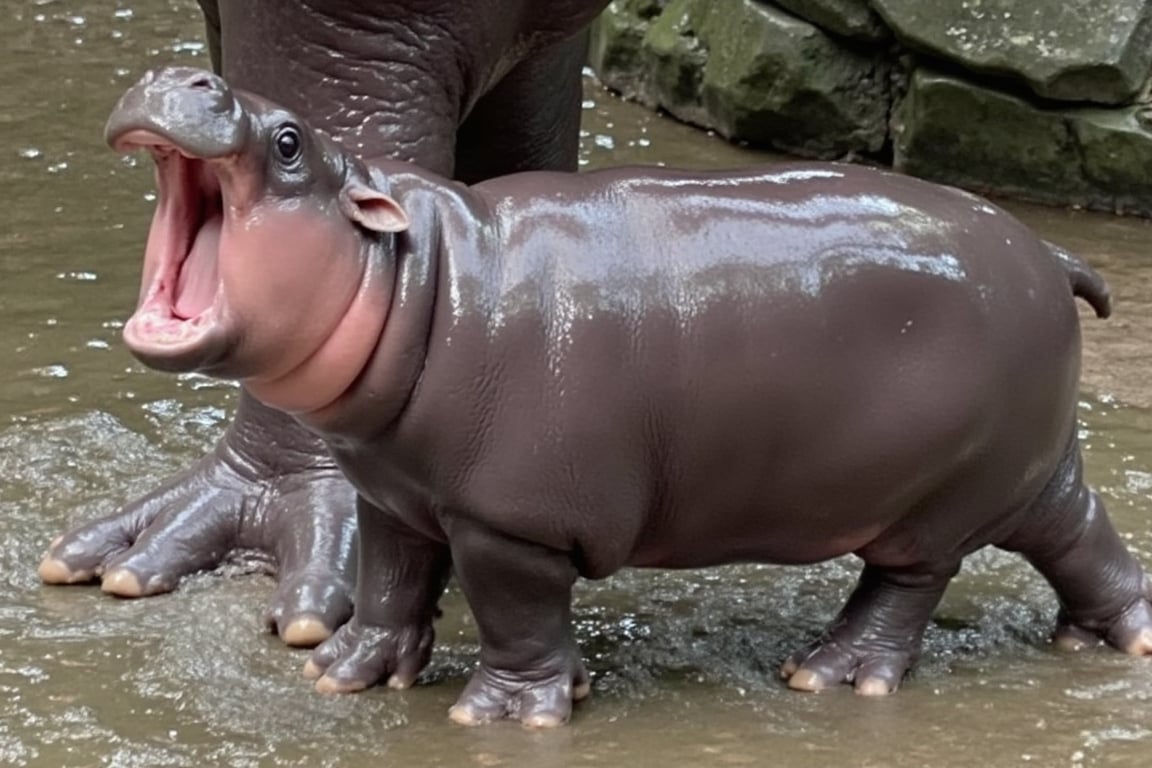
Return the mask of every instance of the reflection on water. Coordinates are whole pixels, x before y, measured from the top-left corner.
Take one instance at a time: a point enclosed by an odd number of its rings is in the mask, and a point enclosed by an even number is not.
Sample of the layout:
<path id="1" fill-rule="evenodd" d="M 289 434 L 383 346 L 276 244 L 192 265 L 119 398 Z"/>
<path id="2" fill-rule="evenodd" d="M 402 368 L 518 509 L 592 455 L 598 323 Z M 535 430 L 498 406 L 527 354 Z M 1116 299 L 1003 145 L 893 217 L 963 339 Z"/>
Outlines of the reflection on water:
<path id="1" fill-rule="evenodd" d="M 197 11 L 192 1 L 107 3 L 37 0 L 0 9 L 0 181 L 5 191 L 0 236 L 0 439 L 0 764 L 20 766 L 352 766 L 373 759 L 382 764 L 510 766 L 632 765 L 933 766 L 949 765 L 1144 766 L 1152 752 L 1152 663 L 1101 650 L 1067 657 L 1043 643 L 1056 607 L 1048 587 L 1016 558 L 988 551 L 968 561 L 928 631 L 924 660 L 898 697 L 864 702 L 845 690 L 810 696 L 787 692 L 774 677 L 779 660 L 819 630 L 853 583 L 855 566 L 849 559 L 811 568 L 737 567 L 694 572 L 630 572 L 578 590 L 577 631 L 595 675 L 594 699 L 579 708 L 574 726 L 557 733 L 529 733 L 510 723 L 474 731 L 448 726 L 445 716 L 475 658 L 475 632 L 459 594 L 450 592 L 427 685 L 402 693 L 378 690 L 347 698 L 320 698 L 298 675 L 305 656 L 263 634 L 259 617 L 272 582 L 245 563 L 187 580 L 176 595 L 137 601 L 110 600 L 94 588 L 41 588 L 33 568 L 50 537 L 72 523 L 109 512 L 200 455 L 220 432 L 235 388 L 196 377 L 175 378 L 147 372 L 125 353 L 118 332 L 135 299 L 140 253 L 152 205 L 150 168 L 104 149 L 100 134 L 104 118 L 121 91 L 147 67 L 179 60 L 205 65 Z M 1139 558 L 1152 565 L 1152 352 L 1152 265 L 1148 222 L 1012 206 L 1043 233 L 1101 266 L 1117 290 L 1117 316 L 1107 323 L 1086 318 L 1084 430 L 1089 471 Z M 719 167 L 761 162 L 766 158 L 617 102 L 589 82 L 582 156 L 587 166 L 640 162 Z"/>

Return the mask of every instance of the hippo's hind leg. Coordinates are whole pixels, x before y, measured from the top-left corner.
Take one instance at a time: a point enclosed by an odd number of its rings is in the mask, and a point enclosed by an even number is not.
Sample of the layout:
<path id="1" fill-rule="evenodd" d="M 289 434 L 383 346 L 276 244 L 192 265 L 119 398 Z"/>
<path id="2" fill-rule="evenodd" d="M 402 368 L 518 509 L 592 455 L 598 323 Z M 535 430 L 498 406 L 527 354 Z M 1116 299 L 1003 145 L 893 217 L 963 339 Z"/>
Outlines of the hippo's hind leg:
<path id="1" fill-rule="evenodd" d="M 1124 545 L 1112 524 L 1097 493 L 1084 484 L 1078 442 L 1074 441 L 1056 473 L 1044 491 L 1031 506 L 1022 525 L 1000 547 L 1022 553 L 1053 586 L 1059 599 L 1060 609 L 1054 640 L 1061 647 L 1075 650 L 1102 639 L 1113 647 L 1134 655 L 1152 655 L 1152 585 L 1139 564 Z"/>
<path id="2" fill-rule="evenodd" d="M 886 695 L 896 690 L 906 672 L 917 660 L 924 630 L 948 583 L 959 567 L 958 563 L 952 568 L 888 568 L 866 564 L 855 589 L 844 607 L 826 629 L 820 639 L 788 658 L 781 668 L 781 676 L 796 690 L 816 691 L 843 683 L 852 683 L 856 692 L 865 695 Z"/>

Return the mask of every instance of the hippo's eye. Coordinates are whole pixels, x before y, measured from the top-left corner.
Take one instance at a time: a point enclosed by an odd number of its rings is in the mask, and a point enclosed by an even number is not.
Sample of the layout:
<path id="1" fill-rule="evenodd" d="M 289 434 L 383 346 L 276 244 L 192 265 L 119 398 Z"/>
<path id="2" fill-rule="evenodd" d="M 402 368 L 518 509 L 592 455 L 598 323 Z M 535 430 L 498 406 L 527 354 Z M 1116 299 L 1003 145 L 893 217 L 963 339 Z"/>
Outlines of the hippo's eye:
<path id="1" fill-rule="evenodd" d="M 297 128 L 290 125 L 279 128 L 274 137 L 275 147 L 281 161 L 285 163 L 293 163 L 300 157 L 302 146 L 301 136 Z"/>

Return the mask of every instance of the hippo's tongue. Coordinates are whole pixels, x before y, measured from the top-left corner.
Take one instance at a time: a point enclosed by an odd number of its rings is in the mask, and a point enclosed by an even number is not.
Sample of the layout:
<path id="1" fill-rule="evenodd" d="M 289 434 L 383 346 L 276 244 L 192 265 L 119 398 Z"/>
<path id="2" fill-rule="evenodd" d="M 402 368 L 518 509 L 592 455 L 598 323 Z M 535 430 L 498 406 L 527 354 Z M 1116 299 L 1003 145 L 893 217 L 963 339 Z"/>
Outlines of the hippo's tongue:
<path id="1" fill-rule="evenodd" d="M 218 271 L 218 254 L 223 218 L 222 214 L 218 212 L 202 222 L 187 256 L 181 265 L 174 298 L 173 309 L 175 315 L 183 319 L 196 317 L 211 306 L 214 300 L 219 282 Z"/>

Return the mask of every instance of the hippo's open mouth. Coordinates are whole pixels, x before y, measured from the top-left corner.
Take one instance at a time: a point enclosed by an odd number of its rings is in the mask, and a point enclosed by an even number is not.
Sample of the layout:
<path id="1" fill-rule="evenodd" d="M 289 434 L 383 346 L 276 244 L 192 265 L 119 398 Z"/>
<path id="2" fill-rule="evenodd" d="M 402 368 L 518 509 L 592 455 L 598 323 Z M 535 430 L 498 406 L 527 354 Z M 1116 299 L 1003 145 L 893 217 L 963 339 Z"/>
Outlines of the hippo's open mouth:
<path id="1" fill-rule="evenodd" d="M 150 234 L 145 258 L 147 281 L 136 312 L 124 332 L 150 344 L 178 347 L 197 341 L 214 322 L 221 291 L 219 248 L 224 219 L 224 207 L 220 181 L 214 166 L 227 158 L 202 159 L 190 156 L 170 141 L 150 131 L 137 130 L 117 138 L 117 147 L 122 150 L 141 148 L 149 150 L 156 164 L 159 199 Z"/>

